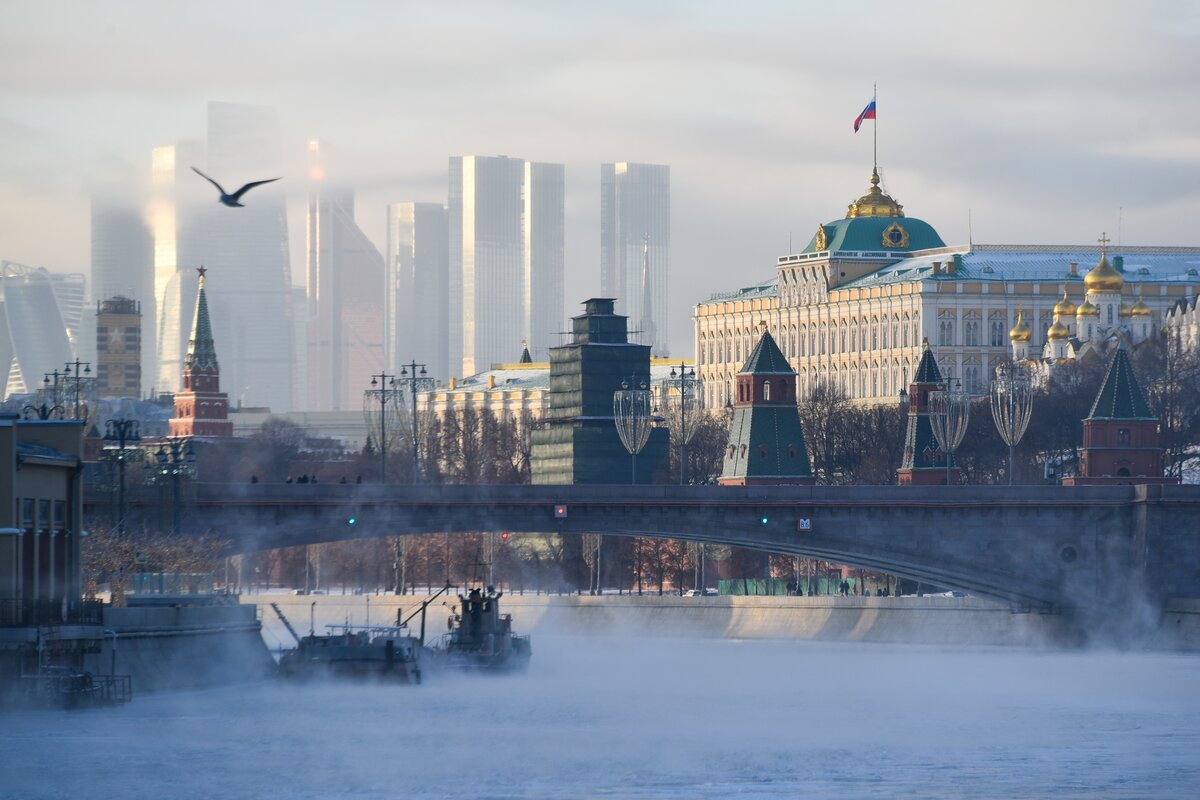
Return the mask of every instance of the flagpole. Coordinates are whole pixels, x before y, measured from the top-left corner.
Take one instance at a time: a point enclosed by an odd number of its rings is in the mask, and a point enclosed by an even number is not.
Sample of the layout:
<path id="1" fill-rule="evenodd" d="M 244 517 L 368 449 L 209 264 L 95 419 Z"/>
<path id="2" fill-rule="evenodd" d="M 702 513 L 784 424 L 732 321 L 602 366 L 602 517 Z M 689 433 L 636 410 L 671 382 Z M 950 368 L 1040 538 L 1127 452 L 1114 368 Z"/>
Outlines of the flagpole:
<path id="1" fill-rule="evenodd" d="M 875 114 L 875 124 L 873 128 L 874 133 L 873 138 L 873 167 L 877 172 L 877 128 L 878 124 L 877 120 L 878 116 L 877 99 L 877 83 L 873 83 L 873 101 L 876 105 Z"/>

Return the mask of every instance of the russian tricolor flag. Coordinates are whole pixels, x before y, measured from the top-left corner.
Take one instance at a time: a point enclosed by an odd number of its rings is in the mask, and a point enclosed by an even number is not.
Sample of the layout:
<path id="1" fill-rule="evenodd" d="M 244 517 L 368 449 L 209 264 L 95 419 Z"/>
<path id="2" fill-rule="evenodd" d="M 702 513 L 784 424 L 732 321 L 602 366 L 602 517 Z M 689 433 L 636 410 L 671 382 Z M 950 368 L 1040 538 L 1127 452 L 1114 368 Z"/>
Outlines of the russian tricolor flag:
<path id="1" fill-rule="evenodd" d="M 857 133 L 864 120 L 876 120 L 876 100 L 873 96 L 873 98 L 856 119 L 854 123 L 854 132 Z"/>

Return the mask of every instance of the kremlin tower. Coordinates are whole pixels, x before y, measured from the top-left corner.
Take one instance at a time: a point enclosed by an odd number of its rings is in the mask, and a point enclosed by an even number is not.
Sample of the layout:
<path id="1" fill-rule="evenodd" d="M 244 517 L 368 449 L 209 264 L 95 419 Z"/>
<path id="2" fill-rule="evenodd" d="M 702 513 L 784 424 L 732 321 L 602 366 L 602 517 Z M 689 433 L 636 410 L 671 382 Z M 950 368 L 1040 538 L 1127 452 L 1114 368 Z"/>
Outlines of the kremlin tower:
<path id="1" fill-rule="evenodd" d="M 926 338 L 923 342 L 923 353 L 908 393 L 907 427 L 905 436 L 903 462 L 901 468 L 897 470 L 898 485 L 945 485 L 947 481 L 947 454 L 942 449 L 935 437 L 930 419 L 929 396 L 931 392 L 946 389 L 946 384 Z M 950 484 L 960 484 L 959 466 L 954 465 L 949 471 Z M 1018 327 L 1024 324 L 1019 318 Z"/>
<path id="2" fill-rule="evenodd" d="M 169 422 L 169 434 L 174 437 L 227 437 L 232 435 L 232 423 L 228 418 L 228 395 L 220 391 L 220 372 L 215 351 L 205 289 L 205 267 L 197 269 L 200 276 L 195 315 L 182 375 L 183 389 L 175 394 L 175 416 Z"/>

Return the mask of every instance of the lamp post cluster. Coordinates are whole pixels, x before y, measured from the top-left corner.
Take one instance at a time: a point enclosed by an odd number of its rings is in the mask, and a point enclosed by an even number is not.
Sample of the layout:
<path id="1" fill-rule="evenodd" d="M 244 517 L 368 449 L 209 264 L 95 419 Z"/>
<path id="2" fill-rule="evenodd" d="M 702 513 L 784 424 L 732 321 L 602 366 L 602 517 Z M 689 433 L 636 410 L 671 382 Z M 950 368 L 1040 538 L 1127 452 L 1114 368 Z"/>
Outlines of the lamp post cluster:
<path id="1" fill-rule="evenodd" d="M 962 389 L 961 381 L 955 381 L 953 387 L 948 380 L 944 389 L 934 391 L 929 394 L 929 412 L 932 431 L 939 445 L 946 453 L 946 486 L 950 485 L 952 458 L 963 439 L 968 426 L 970 413 L 970 395 Z"/>
<path id="2" fill-rule="evenodd" d="M 118 511 L 117 528 L 120 533 L 125 533 L 126 511 L 126 462 L 130 460 L 141 460 L 143 452 L 140 448 L 126 446 L 140 442 L 139 423 L 134 419 L 114 418 L 106 421 L 104 441 L 108 443 L 103 450 L 108 460 L 116 462 L 118 470 Z"/>
<path id="3" fill-rule="evenodd" d="M 1001 436 L 1009 447 L 1008 484 L 1013 486 L 1015 474 L 1015 449 L 1027 429 L 1031 416 L 1033 391 L 1028 368 L 1023 364 L 1014 362 L 1000 364 L 996 369 L 995 378 L 990 387 L 990 401 L 993 419 Z"/>
<path id="4" fill-rule="evenodd" d="M 661 406 L 669 418 L 672 428 L 678 432 L 679 460 L 679 485 L 688 485 L 688 445 L 695 434 L 696 426 L 695 414 L 701 405 L 703 383 L 696 377 L 694 368 L 689 368 L 683 361 L 661 382 L 662 398 Z M 702 593 L 706 588 L 707 581 L 706 570 L 706 542 L 699 542 L 696 549 L 698 554 L 698 566 L 697 583 Z"/>
<path id="5" fill-rule="evenodd" d="M 179 533 L 180 527 L 181 501 L 181 479 L 194 476 L 196 458 L 195 451 L 189 439 L 185 437 L 174 437 L 163 440 L 154 455 L 155 467 L 148 462 L 144 467 L 148 477 L 147 483 L 168 483 L 172 484 L 172 533 Z"/>

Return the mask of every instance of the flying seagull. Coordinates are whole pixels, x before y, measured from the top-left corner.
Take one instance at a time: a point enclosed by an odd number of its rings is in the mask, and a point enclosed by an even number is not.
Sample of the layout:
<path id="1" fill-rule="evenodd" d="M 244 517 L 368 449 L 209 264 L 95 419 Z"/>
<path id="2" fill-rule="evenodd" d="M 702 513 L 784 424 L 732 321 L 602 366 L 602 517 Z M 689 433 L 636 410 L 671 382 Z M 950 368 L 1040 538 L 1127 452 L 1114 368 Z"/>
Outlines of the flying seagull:
<path id="1" fill-rule="evenodd" d="M 280 178 L 269 179 L 247 183 L 235 192 L 231 194 L 226 192 L 219 183 L 193 166 L 193 171 L 214 185 L 220 193 L 219 203 L 232 207 L 243 207 L 243 204 L 239 202 L 242 196 L 251 189 L 258 186 L 279 180 Z"/>

